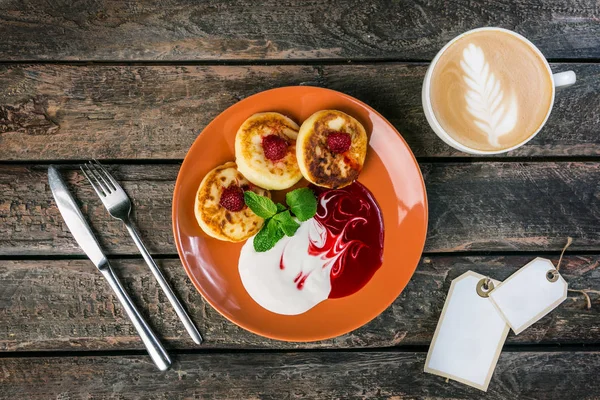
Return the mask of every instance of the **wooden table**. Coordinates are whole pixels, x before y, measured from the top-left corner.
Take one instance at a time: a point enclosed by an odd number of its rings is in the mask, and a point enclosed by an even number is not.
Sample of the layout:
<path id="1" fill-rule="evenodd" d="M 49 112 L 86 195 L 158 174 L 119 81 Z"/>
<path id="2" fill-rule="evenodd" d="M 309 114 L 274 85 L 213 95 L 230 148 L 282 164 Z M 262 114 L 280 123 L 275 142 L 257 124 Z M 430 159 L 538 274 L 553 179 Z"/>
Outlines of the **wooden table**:
<path id="1" fill-rule="evenodd" d="M 0 398 L 14 399 L 339 398 L 600 398 L 600 300 L 592 292 L 590 309 L 580 292 L 569 292 L 569 298 L 555 311 L 518 336 L 510 333 L 487 394 L 422 372 L 425 356 L 452 279 L 470 269 L 503 280 L 538 254 L 556 261 L 568 235 L 575 238 L 561 269 L 571 288 L 600 290 L 600 92 L 600 5 L 597 0 L 397 1 L 236 2 L 181 0 L 115 1 L 103 0 L 0 2 L 0 353 Z M 345 92 L 375 107 L 398 128 L 419 160 L 428 189 L 430 221 L 425 253 L 411 282 L 394 304 L 371 323 L 342 337 L 315 343 L 283 343 L 255 336 L 226 321 L 201 298 L 185 274 L 176 252 L 171 231 L 171 197 L 179 166 L 193 140 L 212 118 L 235 102 L 259 91 L 287 85 L 316 85 Z M 576 70 L 578 84 L 557 93 L 555 108 L 546 127 L 531 143 L 503 157 L 472 157 L 452 150 L 432 133 L 421 110 L 420 91 L 427 64 L 446 41 L 465 30 L 488 25 L 511 28 L 531 39 L 550 60 L 554 71 Z M 60 216 L 49 191 L 46 171 L 49 164 L 59 164 L 128 289 L 175 357 L 173 369 L 158 374 L 112 292 L 75 243 Z M 110 218 L 76 168 L 92 156 L 105 161 L 135 201 L 135 218 L 150 250 L 207 339 L 203 346 L 194 346 L 119 222 Z"/>

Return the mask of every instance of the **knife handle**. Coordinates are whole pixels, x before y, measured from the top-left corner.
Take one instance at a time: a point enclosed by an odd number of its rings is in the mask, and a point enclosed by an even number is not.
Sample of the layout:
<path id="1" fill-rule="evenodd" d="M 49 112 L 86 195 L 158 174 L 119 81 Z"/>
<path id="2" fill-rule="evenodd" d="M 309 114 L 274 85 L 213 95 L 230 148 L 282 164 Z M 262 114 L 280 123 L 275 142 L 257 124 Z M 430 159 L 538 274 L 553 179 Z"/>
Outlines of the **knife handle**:
<path id="1" fill-rule="evenodd" d="M 166 371 L 171 365 L 171 361 L 166 351 L 158 338 L 143 318 L 128 295 L 110 266 L 107 261 L 105 265 L 99 269 L 113 290 L 136 329 L 144 344 L 151 358 L 160 371 Z"/>

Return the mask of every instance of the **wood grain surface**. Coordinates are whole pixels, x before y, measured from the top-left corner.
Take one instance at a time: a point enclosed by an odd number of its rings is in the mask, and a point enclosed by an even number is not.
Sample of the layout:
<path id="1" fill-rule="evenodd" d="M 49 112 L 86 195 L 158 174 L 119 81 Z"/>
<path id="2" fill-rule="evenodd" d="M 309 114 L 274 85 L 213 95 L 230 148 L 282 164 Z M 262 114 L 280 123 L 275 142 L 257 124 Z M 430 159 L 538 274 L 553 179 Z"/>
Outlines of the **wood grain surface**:
<path id="1" fill-rule="evenodd" d="M 49 399 L 189 399 L 193 398 L 222 399 L 362 399 L 366 398 L 399 399 L 439 399 L 443 398 L 464 399 L 594 399 L 600 397 L 600 388 L 594 378 L 600 361 L 600 353 L 596 352 L 505 352 L 501 355 L 487 393 L 423 372 L 425 353 L 401 352 L 346 352 L 254 353 L 241 356 L 237 354 L 202 354 L 180 355 L 170 371 L 158 373 L 147 356 L 35 358 L 0 358 L 0 389 L 6 398 Z"/>
<path id="2" fill-rule="evenodd" d="M 466 30 L 483 26 L 498 26 L 515 30 L 532 40 L 548 58 L 600 58 L 600 6 L 596 0 L 588 0 L 448 1 L 344 1 L 340 0 L 300 2 L 274 0 L 227 2 L 215 0 L 200 2 L 192 0 L 125 2 L 106 0 L 87 0 L 66 3 L 54 0 L 45 2 L 8 0 L 0 3 L 0 58 L 6 60 L 99 60 L 118 61 L 141 60 L 234 60 L 381 59 L 430 60 L 447 41 Z"/>
<path id="3" fill-rule="evenodd" d="M 408 286 L 390 307 L 373 321 L 355 331 L 331 340 L 311 343 L 291 343 L 272 340 L 249 333 L 226 320 L 205 302 L 190 282 L 179 260 L 159 260 L 158 264 L 203 334 L 206 342 L 197 347 L 190 339 L 151 274 L 142 260 L 113 260 L 113 266 L 137 304 L 169 348 L 183 349 L 198 348 L 232 348 L 245 349 L 268 348 L 290 349 L 301 348 L 367 348 L 429 344 L 433 334 L 452 280 L 467 271 L 472 270 L 502 281 L 531 260 L 534 256 L 479 256 L 475 257 L 431 256 L 423 259 Z M 87 260 L 42 260 L 38 261 L 0 261 L 0 351 L 81 350 L 108 350 L 143 349 L 141 342 L 113 293 L 94 266 Z M 592 293 L 592 306 L 589 310 L 582 294 L 571 291 L 567 300 L 549 315 L 519 335 L 510 334 L 506 343 L 516 344 L 597 343 L 600 332 L 600 298 Z M 565 257 L 561 271 L 571 288 L 600 290 L 600 255 Z M 552 256 L 551 260 L 556 263 L 558 257 Z"/>
<path id="4" fill-rule="evenodd" d="M 422 372 L 427 351 L 452 280 L 470 269 L 502 281 L 538 254 L 556 261 L 568 235 L 575 239 L 560 268 L 571 289 L 600 290 L 600 95 L 600 4 L 597 0 L 299 1 L 94 0 L 0 0 L 0 336 L 0 399 L 294 399 L 600 399 L 597 373 L 600 366 L 600 296 L 591 292 L 591 309 L 580 292 L 572 291 L 559 307 L 520 335 L 510 334 L 487 393 Z M 418 158 L 427 186 L 430 216 L 426 252 L 406 289 L 386 311 L 365 326 L 335 339 L 311 343 L 289 343 L 265 339 L 235 326 L 206 303 L 194 288 L 177 258 L 171 230 L 171 198 L 181 159 L 206 125 L 227 107 L 259 91 L 290 85 L 312 85 L 346 92 L 376 109 L 398 129 Z M 466 30 L 483 26 L 500 26 L 527 36 L 551 61 L 553 72 L 575 70 L 578 83 L 557 92 L 555 106 L 546 126 L 529 144 L 504 156 L 471 158 L 446 146 L 430 129 L 421 110 L 421 87 L 428 63 L 446 42 Z M 49 162 L 58 164 L 129 293 L 172 353 L 175 363 L 170 371 L 158 374 L 113 293 L 74 241 L 56 207 L 46 182 Z M 113 220 L 77 170 L 77 162 L 92 158 L 103 159 L 134 201 L 134 219 L 157 262 L 207 340 L 201 347 L 193 344 L 119 221 Z"/>
<path id="5" fill-rule="evenodd" d="M 0 160 L 80 160 L 94 157 L 102 159 L 182 159 L 197 136 L 210 121 L 229 106 L 246 97 L 267 89 L 291 85 L 309 85 L 325 87 L 347 93 L 365 102 L 383 114 L 402 134 L 417 157 L 466 156 L 443 143 L 431 130 L 424 117 L 421 102 L 421 88 L 427 64 L 408 64 L 387 63 L 365 65 L 277 66 L 129 66 L 0 65 Z M 552 64 L 554 71 L 574 70 L 578 77 L 578 83 L 557 93 L 555 106 L 546 127 L 527 145 L 510 153 L 509 156 L 565 156 L 600 155 L 600 138 L 597 128 L 600 118 L 600 97 L 596 89 L 600 83 L 600 64 Z"/>
<path id="6" fill-rule="evenodd" d="M 462 163 L 422 163 L 421 167 L 427 188 L 429 205 L 429 225 L 425 252 L 499 251 L 557 251 L 562 249 L 568 235 L 574 238 L 573 250 L 600 251 L 600 194 L 597 189 L 600 178 L 600 162 L 488 162 Z M 16 256 L 23 255 L 62 255 L 83 254 L 67 229 L 47 185 L 47 165 L 2 165 L 0 172 L 0 254 Z M 113 165 L 109 167 L 133 200 L 135 220 L 150 251 L 161 254 L 176 254 L 171 227 L 171 209 L 172 191 L 180 165 L 143 165 Z M 126 254 L 139 255 L 136 248 L 120 222 L 110 217 L 90 185 L 76 169 L 77 165 L 67 165 L 63 170 L 84 212 L 99 235 L 100 242 L 109 254 Z"/>

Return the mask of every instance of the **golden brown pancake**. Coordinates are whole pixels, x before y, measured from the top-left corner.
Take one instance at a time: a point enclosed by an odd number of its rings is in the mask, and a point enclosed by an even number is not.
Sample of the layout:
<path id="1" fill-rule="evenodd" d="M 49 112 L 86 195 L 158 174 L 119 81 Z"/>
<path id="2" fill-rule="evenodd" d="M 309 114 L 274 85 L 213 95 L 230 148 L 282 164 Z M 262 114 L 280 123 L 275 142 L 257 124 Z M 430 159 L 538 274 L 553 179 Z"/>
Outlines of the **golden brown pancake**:
<path id="1" fill-rule="evenodd" d="M 240 211 L 230 211 L 220 204 L 222 192 L 226 189 L 236 185 L 244 190 L 251 190 L 260 195 L 270 197 L 270 193 L 266 190 L 257 187 L 249 182 L 238 170 L 234 162 L 228 162 L 210 171 L 203 179 L 198 189 L 195 201 L 195 215 L 198 223 L 205 233 L 214 238 L 226 241 L 237 242 L 244 241 L 261 230 L 264 220 L 256 215 L 245 204 Z"/>
<path id="2" fill-rule="evenodd" d="M 368 142 L 367 134 L 363 126 L 354 118 L 340 111 L 334 110 L 323 110 L 315 113 L 306 120 L 300 128 L 296 145 L 297 158 L 301 173 L 306 179 L 316 185 L 328 188 L 338 188 L 346 186 L 356 180 L 364 164 Z M 328 138 L 331 134 L 349 136 L 349 148 L 341 153 L 332 151 L 328 143 Z"/>
<path id="3" fill-rule="evenodd" d="M 278 190 L 286 189 L 292 186 L 302 178 L 296 159 L 296 139 L 299 127 L 293 120 L 281 114 L 274 112 L 255 113 L 242 124 L 237 133 L 235 143 L 236 162 L 239 170 L 249 181 L 265 189 Z M 286 143 L 283 157 L 274 161 L 266 157 L 264 146 L 265 138 L 272 135 L 281 138 Z"/>

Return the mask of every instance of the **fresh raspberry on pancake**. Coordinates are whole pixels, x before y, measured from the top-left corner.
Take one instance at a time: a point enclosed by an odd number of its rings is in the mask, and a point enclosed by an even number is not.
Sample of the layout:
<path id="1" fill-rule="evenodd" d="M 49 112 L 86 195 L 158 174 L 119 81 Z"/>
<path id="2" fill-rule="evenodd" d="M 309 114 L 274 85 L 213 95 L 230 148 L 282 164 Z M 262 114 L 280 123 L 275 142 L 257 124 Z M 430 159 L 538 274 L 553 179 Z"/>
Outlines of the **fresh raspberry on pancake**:
<path id="1" fill-rule="evenodd" d="M 231 185 L 223 190 L 221 195 L 219 204 L 228 210 L 233 212 L 237 212 L 242 210 L 245 204 L 244 199 L 243 190 L 239 186 L 235 185 Z"/>
<path id="2" fill-rule="evenodd" d="M 346 152 L 350 148 L 352 141 L 351 137 L 348 133 L 342 132 L 333 132 L 328 135 L 327 140 L 328 149 L 334 153 L 340 154 Z"/>
<path id="3" fill-rule="evenodd" d="M 265 136 L 262 140 L 262 144 L 265 157 L 271 161 L 277 161 L 285 157 L 288 151 L 288 144 L 286 140 L 277 135 L 271 134 L 272 135 Z"/>

